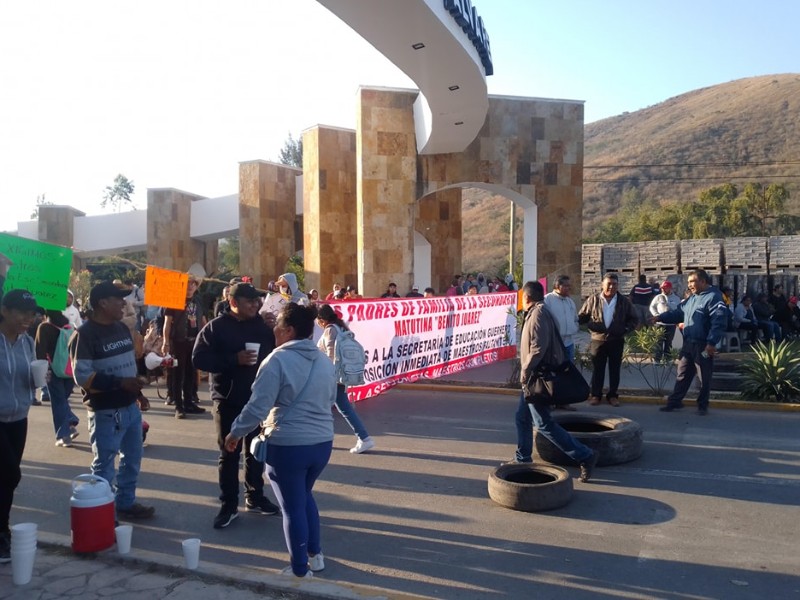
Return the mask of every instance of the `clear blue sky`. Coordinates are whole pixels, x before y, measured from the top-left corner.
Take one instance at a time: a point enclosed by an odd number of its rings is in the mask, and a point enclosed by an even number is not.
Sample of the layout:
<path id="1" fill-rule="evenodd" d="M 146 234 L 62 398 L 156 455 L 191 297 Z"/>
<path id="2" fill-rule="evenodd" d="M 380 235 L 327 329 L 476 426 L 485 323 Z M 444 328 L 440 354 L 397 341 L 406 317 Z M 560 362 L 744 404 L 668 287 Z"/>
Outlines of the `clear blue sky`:
<path id="1" fill-rule="evenodd" d="M 5 0 L 0 5 L 0 230 L 16 229 L 16 222 L 28 219 L 39 194 L 54 204 L 69 204 L 89 214 L 99 214 L 103 190 L 121 172 L 136 183 L 135 205 L 145 208 L 147 187 L 175 187 L 213 198 L 238 191 L 238 162 L 256 159 L 275 160 L 290 131 L 297 138 L 303 129 L 318 124 L 355 128 L 355 94 L 358 84 L 414 88 L 411 81 L 315 0 L 136 0 Z M 800 72 L 800 4 L 791 0 L 740 0 L 674 1 L 667 4 L 634 0 L 606 1 L 472 0 L 490 35 L 495 72 L 488 80 L 490 94 L 497 94 L 585 100 L 586 123 L 648 106 L 694 89 L 756 75 Z"/>

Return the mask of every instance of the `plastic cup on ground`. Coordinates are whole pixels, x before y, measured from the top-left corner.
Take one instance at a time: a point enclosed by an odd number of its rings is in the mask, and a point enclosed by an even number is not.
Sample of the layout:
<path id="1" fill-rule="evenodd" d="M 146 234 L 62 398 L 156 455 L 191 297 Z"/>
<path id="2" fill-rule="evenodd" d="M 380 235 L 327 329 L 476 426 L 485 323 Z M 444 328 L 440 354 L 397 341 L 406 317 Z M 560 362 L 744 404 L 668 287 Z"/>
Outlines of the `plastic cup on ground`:
<path id="1" fill-rule="evenodd" d="M 12 577 L 14 585 L 25 585 L 31 582 L 36 553 L 36 547 L 30 550 L 20 551 L 12 549 L 10 553 L 12 566 Z"/>
<path id="2" fill-rule="evenodd" d="M 191 538 L 182 541 L 182 545 L 184 557 L 185 565 L 187 569 L 194 570 L 198 568 L 199 562 L 199 555 L 201 540 L 198 538 Z"/>
<path id="3" fill-rule="evenodd" d="M 37 532 L 38 528 L 36 523 L 22 523 L 11 526 L 12 547 L 15 544 L 24 544 L 32 542 L 35 544 L 37 540 Z"/>
<path id="4" fill-rule="evenodd" d="M 122 525 L 116 527 L 115 531 L 117 550 L 119 554 L 127 554 L 131 551 L 132 531 L 132 525 Z"/>
<path id="5" fill-rule="evenodd" d="M 258 353 L 260 349 L 260 343 L 245 343 L 245 349 L 250 353 L 255 353 L 255 356 L 251 360 L 251 365 L 256 363 L 258 360 Z"/>
<path id="6" fill-rule="evenodd" d="M 47 382 L 46 378 L 49 365 L 48 360 L 33 360 L 30 366 L 34 381 L 34 385 L 38 388 L 45 386 Z"/>
<path id="7" fill-rule="evenodd" d="M 21 540 L 17 538 L 12 538 L 10 545 L 10 549 L 12 550 L 16 549 L 23 550 L 34 548 L 36 548 L 37 544 L 37 539 Z"/>

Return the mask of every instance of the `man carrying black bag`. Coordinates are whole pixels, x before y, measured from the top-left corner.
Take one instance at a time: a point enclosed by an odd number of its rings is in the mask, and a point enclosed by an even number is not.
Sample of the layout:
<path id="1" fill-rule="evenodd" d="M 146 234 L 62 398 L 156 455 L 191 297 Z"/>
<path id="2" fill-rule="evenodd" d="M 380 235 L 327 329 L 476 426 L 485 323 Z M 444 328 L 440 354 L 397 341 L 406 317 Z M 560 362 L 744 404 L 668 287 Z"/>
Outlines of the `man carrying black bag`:
<path id="1" fill-rule="evenodd" d="M 578 464 L 580 468 L 580 481 L 588 482 L 597 461 L 597 454 L 576 439 L 553 419 L 550 412 L 551 399 L 547 396 L 538 396 L 528 387 L 528 383 L 533 383 L 537 370 L 542 362 L 546 360 L 548 364 L 558 365 L 566 361 L 566 354 L 555 328 L 555 322 L 543 303 L 544 289 L 540 283 L 529 281 L 522 287 L 522 300 L 523 308 L 526 312 L 520 343 L 521 376 L 522 390 L 515 418 L 518 442 L 514 463 L 532 463 L 533 438 L 532 427 L 536 426 L 537 431 Z"/>

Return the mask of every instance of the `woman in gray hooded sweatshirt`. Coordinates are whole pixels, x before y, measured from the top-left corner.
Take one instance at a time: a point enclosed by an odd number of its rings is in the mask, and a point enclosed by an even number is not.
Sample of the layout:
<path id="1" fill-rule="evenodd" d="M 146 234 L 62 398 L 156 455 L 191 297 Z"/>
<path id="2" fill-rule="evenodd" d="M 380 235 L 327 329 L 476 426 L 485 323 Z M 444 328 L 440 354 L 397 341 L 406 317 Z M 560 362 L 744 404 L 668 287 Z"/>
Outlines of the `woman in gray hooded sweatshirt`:
<path id="1" fill-rule="evenodd" d="M 21 479 L 21 463 L 27 436 L 28 414 L 36 390 L 31 372 L 31 362 L 36 358 L 33 340 L 26 332 L 33 322 L 38 307 L 34 298 L 27 290 L 15 289 L 4 295 L 0 304 L 0 388 L 0 563 L 10 562 L 10 534 L 9 521 L 14 492 Z M 5 278 L 0 276 L 0 296 Z"/>
<path id="2" fill-rule="evenodd" d="M 291 303 L 284 306 L 278 316 L 274 330 L 276 347 L 259 366 L 249 400 L 233 423 L 224 443 L 228 451 L 233 451 L 239 440 L 255 429 L 264 419 L 266 427 L 274 427 L 267 446 L 266 472 L 282 511 L 284 532 L 292 564 L 281 573 L 306 578 L 325 568 L 321 548 L 319 514 L 312 492 L 313 485 L 329 461 L 334 437 L 332 409 L 337 392 L 333 363 L 318 350 L 311 338 L 317 312 L 315 307 Z"/>

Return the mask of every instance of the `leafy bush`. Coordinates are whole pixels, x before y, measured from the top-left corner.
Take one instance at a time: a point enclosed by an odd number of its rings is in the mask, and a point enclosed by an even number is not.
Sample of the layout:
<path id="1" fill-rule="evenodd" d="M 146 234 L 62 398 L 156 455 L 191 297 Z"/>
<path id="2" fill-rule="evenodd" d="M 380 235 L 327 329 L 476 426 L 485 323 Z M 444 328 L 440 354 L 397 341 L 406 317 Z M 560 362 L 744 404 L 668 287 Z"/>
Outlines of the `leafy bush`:
<path id="1" fill-rule="evenodd" d="M 623 358 L 623 363 L 626 368 L 632 368 L 639 372 L 650 389 L 658 395 L 663 395 L 668 389 L 668 384 L 673 378 L 675 371 L 675 363 L 678 353 L 675 349 L 656 358 L 659 353 L 659 348 L 666 330 L 662 327 L 642 327 L 633 331 L 627 336 Z"/>
<path id="2" fill-rule="evenodd" d="M 796 402 L 800 396 L 800 343 L 796 340 L 785 340 L 777 344 L 772 340 L 766 345 L 759 340 L 752 348 L 754 354 L 743 361 L 743 380 L 741 395 L 742 399 L 774 402 Z"/>

